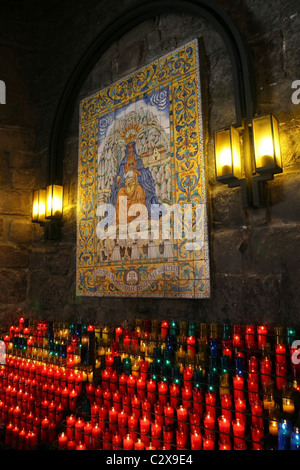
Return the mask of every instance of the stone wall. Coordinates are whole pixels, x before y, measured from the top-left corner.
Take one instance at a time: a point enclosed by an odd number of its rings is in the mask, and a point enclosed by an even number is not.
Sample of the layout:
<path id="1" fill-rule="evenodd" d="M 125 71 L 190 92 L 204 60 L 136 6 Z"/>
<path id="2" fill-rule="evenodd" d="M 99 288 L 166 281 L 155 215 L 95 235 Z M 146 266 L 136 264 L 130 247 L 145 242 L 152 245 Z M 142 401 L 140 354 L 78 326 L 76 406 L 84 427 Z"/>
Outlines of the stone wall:
<path id="1" fill-rule="evenodd" d="M 12 2 L 8 2 L 1 21 L 0 51 L 5 60 L 0 65 L 0 78 L 6 81 L 8 89 L 7 105 L 1 106 L 0 135 L 0 316 L 3 325 L 23 307 L 30 316 L 69 321 L 122 321 L 126 318 L 145 317 L 162 319 L 168 317 L 201 321 L 258 322 L 299 325 L 300 283 L 300 238 L 299 232 L 300 106 L 292 103 L 292 82 L 298 78 L 300 14 L 296 1 L 217 1 L 230 15 L 245 37 L 251 52 L 257 81 L 258 113 L 273 112 L 280 121 L 280 127 L 284 172 L 269 183 L 269 202 L 266 208 L 242 211 L 239 189 L 230 189 L 214 181 L 213 130 L 235 123 L 233 89 L 230 61 L 224 44 L 211 25 L 202 19 L 176 13 L 155 17 L 142 23 L 108 48 L 88 76 L 77 97 L 65 137 L 63 156 L 64 220 L 61 241 L 44 240 L 42 229 L 30 222 L 32 189 L 46 185 L 49 141 L 56 109 L 63 90 L 78 60 L 101 29 L 123 9 L 135 4 L 132 0 L 72 2 L 67 0 L 63 2 L 28 2 L 23 12 Z M 75 263 L 79 100 L 196 37 L 200 40 L 209 216 L 212 298 L 207 300 L 164 300 L 80 298 L 75 295 Z"/>

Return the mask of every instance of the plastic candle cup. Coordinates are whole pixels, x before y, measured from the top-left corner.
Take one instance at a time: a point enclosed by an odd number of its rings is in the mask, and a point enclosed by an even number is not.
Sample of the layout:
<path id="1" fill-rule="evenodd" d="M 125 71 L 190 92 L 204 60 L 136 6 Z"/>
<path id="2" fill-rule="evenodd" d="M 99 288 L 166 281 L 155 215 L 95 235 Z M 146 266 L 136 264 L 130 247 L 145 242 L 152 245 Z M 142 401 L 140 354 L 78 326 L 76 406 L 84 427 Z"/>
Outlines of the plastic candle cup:
<path id="1" fill-rule="evenodd" d="M 267 327 L 263 325 L 261 326 L 257 326 L 257 340 L 258 348 L 261 349 L 266 346 L 267 342 Z"/>
<path id="2" fill-rule="evenodd" d="M 156 387 L 157 385 L 155 380 L 153 379 L 148 379 L 147 382 L 146 386 L 147 392 L 147 400 L 151 403 L 155 403 L 156 401 Z"/>
<path id="3" fill-rule="evenodd" d="M 290 449 L 293 450 L 300 450 L 300 432 L 298 427 L 294 427 L 292 431 L 291 432 L 291 438 Z"/>
<path id="4" fill-rule="evenodd" d="M 223 415 L 222 415 L 218 417 L 218 423 L 220 434 L 220 440 L 224 440 L 225 438 L 229 437 L 230 430 L 231 424 L 230 420 L 229 420 Z"/>
<path id="5" fill-rule="evenodd" d="M 249 402 L 250 404 L 258 400 L 259 398 L 259 384 L 256 378 L 251 377 L 247 379 L 248 391 L 248 396 Z"/>
<path id="6" fill-rule="evenodd" d="M 260 426 L 255 425 L 251 425 L 251 435 L 253 443 L 253 445 L 252 449 L 255 450 L 261 450 L 262 448 L 261 442 L 264 436 L 264 429 Z"/>
<path id="7" fill-rule="evenodd" d="M 93 450 L 97 450 L 101 449 L 101 428 L 100 428 L 98 423 L 97 423 L 93 426 L 92 431 L 92 448 Z"/>
<path id="8" fill-rule="evenodd" d="M 164 406 L 164 422 L 165 426 L 173 425 L 174 423 L 174 417 L 175 411 L 172 405 L 166 404 L 168 405 Z"/>
<path id="9" fill-rule="evenodd" d="M 174 431 L 173 426 L 164 426 L 163 429 L 163 443 L 166 450 L 171 450 L 171 445 L 173 441 L 174 433 Z"/>
<path id="10" fill-rule="evenodd" d="M 235 400 L 239 398 L 243 399 L 244 397 L 244 390 L 243 392 L 244 384 L 244 380 L 243 376 L 239 375 L 235 375 L 232 380 L 233 380 L 234 398 Z"/>
<path id="11" fill-rule="evenodd" d="M 150 430 L 150 424 L 151 426 L 150 419 L 148 417 L 144 416 L 142 417 L 141 417 L 139 421 L 140 425 L 140 431 L 141 435 L 148 435 Z"/>
<path id="12" fill-rule="evenodd" d="M 290 442 L 291 424 L 288 420 L 282 419 L 278 422 L 278 450 L 290 450 Z"/>
<path id="13" fill-rule="evenodd" d="M 158 383 L 158 399 L 161 403 L 166 404 L 168 400 L 168 386 L 167 382 L 163 381 L 162 381 Z"/>
<path id="14" fill-rule="evenodd" d="M 191 446 L 191 450 L 201 450 L 202 440 L 202 436 L 200 432 L 195 430 L 191 433 L 190 438 Z"/>
<path id="15" fill-rule="evenodd" d="M 246 349 L 254 349 L 256 348 L 255 335 L 255 327 L 252 325 L 248 325 L 245 329 L 245 345 Z"/>
<path id="16" fill-rule="evenodd" d="M 274 398 L 272 394 L 266 394 L 268 395 L 264 395 L 263 399 L 263 403 L 264 409 L 268 410 L 274 407 L 275 403 L 275 402 Z"/>
<path id="17" fill-rule="evenodd" d="M 261 427 L 263 426 L 263 403 L 259 400 L 251 405 L 251 412 L 252 416 L 251 421 L 252 419 L 252 424 L 255 425 L 255 424 Z"/>
<path id="18" fill-rule="evenodd" d="M 208 434 L 204 436 L 203 437 L 203 450 L 214 450 L 215 446 L 215 435 L 213 434 Z"/>
<path id="19" fill-rule="evenodd" d="M 138 439 L 134 444 L 134 450 L 145 450 L 145 445 L 141 439 Z"/>
<path id="20" fill-rule="evenodd" d="M 128 434 L 134 439 L 132 440 L 136 440 L 137 436 L 138 426 L 138 418 L 133 414 L 131 414 L 128 418 L 127 426 L 128 428 Z"/>
<path id="21" fill-rule="evenodd" d="M 220 440 L 219 443 L 219 450 L 231 450 L 231 442 L 229 440 L 227 441 Z"/>
<path id="22" fill-rule="evenodd" d="M 234 438 L 234 441 L 235 445 L 239 445 L 241 442 L 245 437 L 245 424 L 238 419 L 236 419 L 232 421 L 232 426 Z"/>
<path id="23" fill-rule="evenodd" d="M 274 404 L 276 405 L 271 409 L 269 411 L 269 433 L 274 436 L 277 436 L 278 434 L 278 423 L 277 421 L 280 414 L 280 408 L 278 404 Z"/>
<path id="24" fill-rule="evenodd" d="M 211 435 L 214 434 L 215 426 L 215 417 L 210 414 L 211 413 L 206 413 L 204 417 L 204 432 L 205 436 Z"/>
<path id="25" fill-rule="evenodd" d="M 195 431 L 199 433 L 200 431 L 200 423 L 201 419 L 200 415 L 196 410 L 192 409 L 189 410 L 189 414 L 190 432 L 192 433 Z"/>
<path id="26" fill-rule="evenodd" d="M 293 399 L 289 397 L 284 397 L 283 395 L 282 400 L 282 406 L 283 412 L 287 413 L 288 414 L 293 414 L 295 410 L 294 401 Z"/>
<path id="27" fill-rule="evenodd" d="M 84 428 L 84 443 L 86 447 L 87 450 L 91 450 L 92 448 L 92 431 L 93 427 L 91 423 L 89 421 L 85 423 Z"/>
<path id="28" fill-rule="evenodd" d="M 102 449 L 105 450 L 111 450 L 112 448 L 112 438 L 111 431 L 107 428 L 105 428 L 102 432 Z"/>
<path id="29" fill-rule="evenodd" d="M 185 429 L 183 428 L 179 427 L 175 429 L 176 437 L 176 446 L 177 450 L 185 450 L 187 443 L 187 434 Z"/>
<path id="30" fill-rule="evenodd" d="M 144 377 L 139 377 L 136 382 L 137 394 L 137 395 L 141 400 L 145 399 L 146 394 L 145 390 L 146 386 L 146 382 Z"/>
<path id="31" fill-rule="evenodd" d="M 279 343 L 275 345 L 276 359 L 276 363 L 281 364 L 286 364 L 286 348 L 285 344 L 281 344 Z"/>
<path id="32" fill-rule="evenodd" d="M 161 443 L 161 438 L 162 428 L 161 424 L 155 420 L 151 422 L 151 442 L 153 446 L 157 449 L 160 447 Z"/>
<path id="33" fill-rule="evenodd" d="M 76 420 L 75 425 L 75 441 L 78 445 L 79 442 L 83 442 L 83 439 L 84 423 L 85 425 L 84 420 L 83 421 L 80 417 Z"/>
<path id="34" fill-rule="evenodd" d="M 125 435 L 124 438 L 117 432 L 114 432 L 112 436 L 112 449 L 115 450 L 120 450 L 122 448 L 122 444 L 125 438 Z"/>
<path id="35" fill-rule="evenodd" d="M 124 438 L 127 433 L 127 427 L 128 417 L 127 413 L 123 410 L 122 411 L 118 413 L 118 430 L 119 434 Z"/>
<path id="36" fill-rule="evenodd" d="M 246 417 L 245 413 L 246 411 L 246 401 L 245 399 L 237 398 L 239 399 L 235 400 L 235 418 L 241 420 L 239 421 L 245 423 Z"/>
<path id="37" fill-rule="evenodd" d="M 182 406 L 188 409 L 192 406 L 191 400 L 192 398 L 192 390 L 190 386 L 184 386 L 181 391 L 182 399 Z"/>
<path id="38" fill-rule="evenodd" d="M 63 432 L 59 435 L 58 440 L 58 445 L 60 450 L 66 450 L 67 448 L 67 444 L 68 440 L 67 435 Z"/>
<path id="39" fill-rule="evenodd" d="M 178 427 L 181 427 L 184 428 L 187 432 L 188 428 L 187 420 L 188 418 L 188 412 L 186 408 L 181 405 L 176 409 L 177 413 Z"/>
<path id="40" fill-rule="evenodd" d="M 133 414 L 138 418 L 140 417 L 141 413 L 141 401 L 139 397 L 135 395 L 132 399 L 131 401 L 132 413 Z"/>

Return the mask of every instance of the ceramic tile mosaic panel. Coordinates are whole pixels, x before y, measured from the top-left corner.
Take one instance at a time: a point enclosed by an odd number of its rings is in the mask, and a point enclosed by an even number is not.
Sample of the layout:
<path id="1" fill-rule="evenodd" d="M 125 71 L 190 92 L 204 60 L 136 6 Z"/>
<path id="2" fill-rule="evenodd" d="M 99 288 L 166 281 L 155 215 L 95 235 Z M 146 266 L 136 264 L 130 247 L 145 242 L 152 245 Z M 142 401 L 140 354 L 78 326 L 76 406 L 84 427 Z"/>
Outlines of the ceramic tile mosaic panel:
<path id="1" fill-rule="evenodd" d="M 106 88 L 83 100 L 80 105 L 80 129 L 78 183 L 77 244 L 77 295 L 124 297 L 207 298 L 210 294 L 209 252 L 208 248 L 205 173 L 198 49 L 198 44 L 196 39 Z"/>

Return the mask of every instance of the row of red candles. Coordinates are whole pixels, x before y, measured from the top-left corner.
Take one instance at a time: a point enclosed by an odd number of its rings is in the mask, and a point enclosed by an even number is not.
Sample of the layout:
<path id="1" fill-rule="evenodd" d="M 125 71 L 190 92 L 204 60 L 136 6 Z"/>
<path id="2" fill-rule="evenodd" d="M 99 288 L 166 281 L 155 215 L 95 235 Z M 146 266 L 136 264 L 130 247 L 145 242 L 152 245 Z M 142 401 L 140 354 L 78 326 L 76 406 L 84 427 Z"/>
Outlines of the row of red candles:
<path id="1" fill-rule="evenodd" d="M 122 412 L 131 416 L 131 419 L 136 419 L 147 412 L 150 418 L 152 405 L 156 422 L 167 412 L 163 420 L 174 420 L 175 409 L 178 422 L 187 423 L 187 416 L 194 416 L 193 426 L 200 426 L 200 418 L 204 420 L 204 427 L 212 431 L 215 427 L 216 415 L 215 402 L 216 398 L 213 392 L 206 392 L 205 399 L 205 417 L 203 413 L 203 389 L 191 389 L 191 382 L 186 381 L 185 386 L 181 387 L 177 384 L 172 384 L 169 389 L 170 397 L 165 393 L 167 384 L 163 382 L 158 384 L 153 380 L 149 379 L 144 389 L 135 389 L 129 381 L 134 377 L 128 377 L 126 383 L 120 384 L 118 389 L 114 383 L 103 381 L 103 388 L 92 383 L 86 385 L 86 391 L 90 402 L 95 404 L 91 407 L 91 418 L 95 420 L 95 411 L 99 405 L 99 423 L 104 424 L 108 413 L 109 425 Z M 11 383 L 17 376 L 10 372 L 9 377 L 3 377 L 1 391 L 4 400 L 1 408 L 3 421 L 8 422 L 6 436 L 7 442 L 13 435 L 12 424 L 17 429 L 26 423 L 25 430 L 32 431 L 34 420 L 36 434 L 42 440 L 54 443 L 56 425 L 63 417 L 64 410 L 76 411 L 76 401 L 70 400 L 70 396 L 75 390 L 70 387 L 65 387 L 66 393 L 63 397 L 56 393 L 59 389 L 54 390 L 47 381 L 43 383 L 40 396 L 29 394 L 26 388 L 34 379 L 28 378 L 26 383 L 19 379 L 19 386 L 25 385 L 24 392 L 20 388 L 17 392 Z M 218 419 L 220 431 L 224 432 L 222 426 L 228 426 L 232 422 L 233 429 L 245 431 L 244 415 L 246 402 L 242 388 L 238 388 L 234 390 L 235 410 L 235 421 L 231 421 L 231 414 L 232 396 L 227 394 L 221 395 L 222 416 L 226 418 L 224 422 Z M 258 401 L 252 404 L 257 408 L 252 410 L 252 424 L 262 429 L 262 407 Z M 191 435 L 191 446 L 195 447 L 196 437 Z M 178 429 L 176 435 L 176 441 L 181 438 Z M 182 443 L 187 436 L 185 432 L 180 441 Z M 201 433 L 198 432 L 197 443 L 201 439 Z M 155 424 L 162 426 L 170 423 L 165 422 Z M 36 403 L 36 398 L 40 398 L 40 404 Z M 106 430 L 102 427 L 99 432 L 103 433 Z M 3 387 L 6 379 L 7 388 Z M 73 371 L 68 371 L 70 377 Z M 82 446 L 82 441 L 76 443 Z M 206 434 L 206 441 L 210 441 Z M 19 432 L 24 432 L 23 427 Z M 164 386 L 164 390 L 158 386 Z M 241 387 L 242 383 L 236 385 Z M 164 408 L 159 410 L 159 406 Z M 226 441 L 226 445 L 230 444 Z"/>
<path id="2" fill-rule="evenodd" d="M 50 365 L 40 364 L 22 358 L 10 357 L 5 368 L 0 369 L 1 403 L 1 415 L 3 420 L 8 423 L 8 437 L 12 418 L 16 428 L 28 420 L 23 413 L 36 414 L 35 418 L 40 419 L 38 435 L 44 440 L 47 434 L 47 440 L 55 441 L 55 431 L 53 423 L 62 418 L 63 410 L 76 411 L 77 397 L 81 393 L 82 383 L 82 375 L 71 370 Z M 147 374 L 142 371 L 140 377 L 117 373 L 110 364 L 111 357 L 107 356 L 107 366 L 102 372 L 102 388 L 92 383 L 87 384 L 86 390 L 91 403 L 102 400 L 107 409 L 119 407 L 122 401 L 122 408 L 129 404 L 127 400 L 145 400 L 154 406 L 158 398 L 158 403 L 166 405 L 168 401 L 175 411 L 181 401 L 183 407 L 189 410 L 192 406 L 194 411 L 196 406 L 200 418 L 204 417 L 202 404 L 203 398 L 203 389 L 192 389 L 192 382 L 193 368 L 187 366 L 184 370 L 182 387 L 175 383 L 170 385 L 163 381 L 159 382 L 146 378 Z M 257 434 L 262 434 L 262 411 L 263 407 L 258 398 L 258 378 L 257 363 L 253 362 L 248 375 L 248 396 L 251 407 L 253 430 Z M 238 375 L 233 378 L 233 387 L 236 418 L 240 419 L 236 424 L 240 430 L 244 428 L 243 418 L 246 407 L 244 396 L 244 378 Z M 226 424 L 234 424 L 227 414 L 232 412 L 228 406 L 221 413 L 227 417 Z M 268 370 L 264 369 L 261 377 L 264 383 L 268 383 L 271 376 L 267 374 Z M 210 423 L 213 412 L 205 416 L 204 428 Z M 48 406 L 56 407 L 56 418 L 52 419 L 51 411 Z M 229 401 L 233 398 L 228 394 L 220 397 Z M 214 393 L 209 393 L 206 397 L 214 398 Z M 215 405 L 210 402 L 211 412 Z M 138 408 L 135 402 L 133 409 Z M 42 427 L 41 418 L 45 421 Z M 216 416 L 213 420 L 215 428 Z M 49 427 L 53 428 L 49 434 Z M 49 421 L 46 433 L 47 420 Z M 24 403 L 24 408 L 19 406 Z M 159 413 L 154 413 L 157 418 Z M 24 433 L 24 428 L 19 431 Z"/>

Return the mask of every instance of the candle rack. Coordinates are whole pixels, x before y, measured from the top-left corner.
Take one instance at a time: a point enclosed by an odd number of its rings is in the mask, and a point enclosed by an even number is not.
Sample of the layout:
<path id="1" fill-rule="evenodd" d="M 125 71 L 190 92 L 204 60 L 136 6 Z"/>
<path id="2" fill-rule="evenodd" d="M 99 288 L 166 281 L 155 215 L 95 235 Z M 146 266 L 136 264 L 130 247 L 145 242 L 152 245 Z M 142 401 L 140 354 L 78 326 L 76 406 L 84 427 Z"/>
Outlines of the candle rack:
<path id="1" fill-rule="evenodd" d="M 300 448 L 299 419 L 299 391 L 300 369 L 298 362 L 297 336 L 294 328 L 265 325 L 224 325 L 166 320 L 162 322 L 138 319 L 131 325 L 102 325 L 66 324 L 20 318 L 18 325 L 12 325 L 2 339 L 5 345 L 0 372 L 0 421 L 5 425 L 0 443 L 6 448 L 25 449 L 164 450 L 295 450 Z"/>

